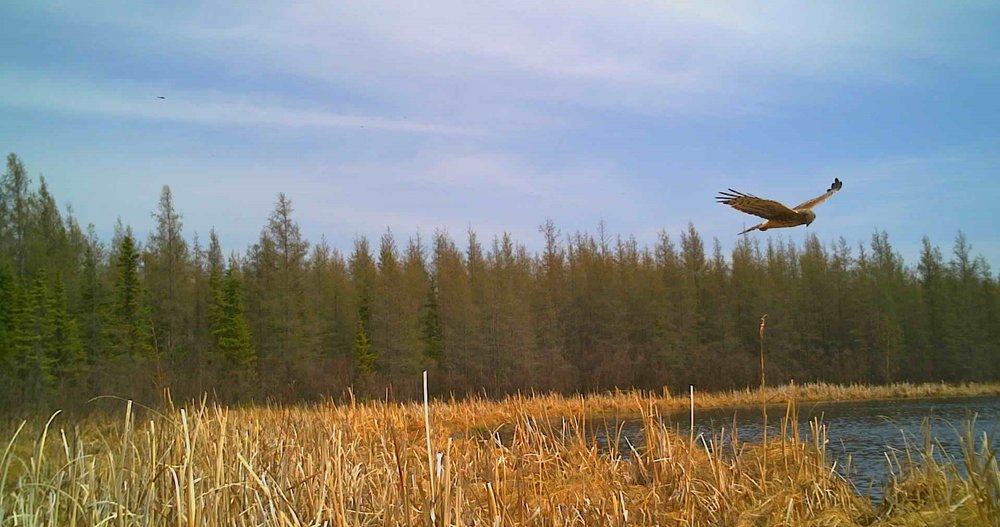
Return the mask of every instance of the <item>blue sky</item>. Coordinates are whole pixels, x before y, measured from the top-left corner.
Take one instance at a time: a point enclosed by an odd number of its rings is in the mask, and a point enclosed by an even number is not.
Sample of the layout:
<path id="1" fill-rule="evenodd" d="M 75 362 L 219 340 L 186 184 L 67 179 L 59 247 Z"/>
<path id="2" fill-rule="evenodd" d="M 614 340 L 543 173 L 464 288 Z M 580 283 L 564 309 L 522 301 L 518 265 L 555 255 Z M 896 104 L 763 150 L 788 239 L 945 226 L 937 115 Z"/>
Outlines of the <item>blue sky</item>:
<path id="1" fill-rule="evenodd" d="M 716 236 L 727 250 L 754 218 L 714 203 L 714 194 L 729 187 L 794 204 L 823 192 L 835 176 L 844 180 L 844 191 L 820 207 L 812 227 L 755 234 L 760 239 L 783 236 L 799 242 L 810 231 L 825 241 L 867 242 L 876 229 L 887 231 L 894 245 L 912 265 L 923 234 L 948 253 L 959 228 L 994 267 L 1000 263 L 997 197 L 1000 191 L 1000 5 L 994 2 L 638 2 L 333 2 L 57 2 L 13 0 L 0 5 L 0 149 L 20 155 L 34 178 L 44 175 L 56 197 L 107 239 L 118 216 L 145 237 L 162 184 L 171 186 L 188 235 L 216 228 L 227 250 L 242 250 L 257 238 L 279 191 L 291 198 L 304 236 L 347 250 L 358 234 L 376 238 L 389 226 L 400 239 L 442 228 L 461 241 L 470 225 L 484 240 L 506 231 L 533 250 L 541 244 L 536 227 L 551 217 L 564 233 L 595 230 L 602 218 L 610 230 L 651 245 L 663 228 L 675 238 L 690 220 L 709 241 Z"/>

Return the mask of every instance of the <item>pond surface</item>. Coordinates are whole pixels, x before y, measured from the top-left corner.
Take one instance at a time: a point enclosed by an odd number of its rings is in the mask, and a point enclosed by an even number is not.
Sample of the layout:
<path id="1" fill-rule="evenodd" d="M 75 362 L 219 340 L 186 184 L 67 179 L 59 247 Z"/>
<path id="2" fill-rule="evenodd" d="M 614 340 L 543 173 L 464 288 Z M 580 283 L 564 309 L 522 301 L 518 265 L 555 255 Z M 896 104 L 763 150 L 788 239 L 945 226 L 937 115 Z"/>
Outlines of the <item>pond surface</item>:
<path id="1" fill-rule="evenodd" d="M 934 451 L 940 454 L 941 449 L 959 463 L 963 459 L 961 438 L 967 423 L 974 417 L 977 451 L 985 433 L 993 437 L 993 448 L 1000 457 L 1000 397 L 977 397 L 973 398 L 923 399 L 799 404 L 800 437 L 804 440 L 810 439 L 810 421 L 818 417 L 826 429 L 828 462 L 836 462 L 839 471 L 852 481 L 859 493 L 880 502 L 883 487 L 890 476 L 890 466 L 886 456 L 897 452 L 902 459 L 907 443 L 915 456 L 923 452 L 925 422 L 937 444 Z M 751 408 L 695 411 L 695 434 L 700 435 L 711 448 L 718 448 L 712 442 L 724 432 L 725 442 L 729 442 L 735 421 L 739 442 L 760 442 L 762 434 L 762 419 L 761 408 Z M 642 422 L 627 421 L 620 424 L 622 431 L 620 451 L 629 452 L 627 440 L 636 446 L 643 444 Z M 662 418 L 668 427 L 686 435 L 690 433 L 690 415 L 673 414 Z M 785 413 L 785 407 L 768 407 L 768 436 L 775 438 Z M 594 431 L 596 441 L 606 448 L 608 441 L 607 434 L 601 426 Z M 850 474 L 844 474 L 850 458 Z M 618 427 L 609 427 L 613 436 Z"/>

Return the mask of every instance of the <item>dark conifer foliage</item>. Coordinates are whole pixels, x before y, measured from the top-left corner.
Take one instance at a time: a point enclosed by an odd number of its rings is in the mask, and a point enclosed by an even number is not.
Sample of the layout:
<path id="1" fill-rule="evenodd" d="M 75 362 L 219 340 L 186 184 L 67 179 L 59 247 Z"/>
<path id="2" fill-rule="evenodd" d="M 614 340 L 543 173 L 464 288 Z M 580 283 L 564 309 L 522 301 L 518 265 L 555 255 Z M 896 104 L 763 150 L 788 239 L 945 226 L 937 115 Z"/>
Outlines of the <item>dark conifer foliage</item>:
<path id="1" fill-rule="evenodd" d="M 651 248 L 608 232 L 602 221 L 595 233 L 562 233 L 550 219 L 540 227 L 541 250 L 535 255 L 507 234 L 483 241 L 471 229 L 460 243 L 441 230 L 427 242 L 418 234 L 404 241 L 388 230 L 374 247 L 362 236 L 348 252 L 302 238 L 289 197 L 279 195 L 256 243 L 226 260 L 220 238 L 211 230 L 206 248 L 186 233 L 170 187 L 164 187 L 152 213 L 156 226 L 143 247 L 122 223 L 108 246 L 96 237 L 93 226 L 81 229 L 71 210 L 59 211 L 42 177 L 35 188 L 22 162 L 11 153 L 0 186 L 0 405 L 5 412 L 36 404 L 66 404 L 109 393 L 154 402 L 168 387 L 175 399 L 205 394 L 224 400 L 295 400 L 344 395 L 349 387 L 359 396 L 418 397 L 421 370 L 429 370 L 437 393 L 501 395 L 519 390 L 596 391 L 618 388 L 681 389 L 692 383 L 706 390 L 750 386 L 759 382 L 757 328 L 761 314 L 768 313 L 767 382 L 807 381 L 858 382 L 997 380 L 1000 376 L 1000 289 L 994 272 L 961 232 L 947 254 L 925 237 L 918 261 L 907 265 L 881 230 L 861 244 L 809 237 L 799 246 L 779 236 L 739 238 L 731 253 L 724 253 L 718 240 L 704 240 L 693 224 L 678 233 L 663 233 Z"/>
<path id="2" fill-rule="evenodd" d="M 427 297 L 420 320 L 421 326 L 421 340 L 423 344 L 422 351 L 424 357 L 431 360 L 436 365 L 440 365 L 443 351 L 442 346 L 443 338 L 438 305 L 438 295 L 437 286 L 433 279 L 432 279 L 428 288 Z"/>
<path id="3" fill-rule="evenodd" d="M 45 333 L 45 350 L 51 361 L 53 381 L 61 387 L 75 386 L 85 372 L 85 357 L 83 344 L 80 338 L 76 320 L 70 319 L 67 310 L 67 300 L 65 288 L 61 277 L 57 275 L 54 280 L 51 291 L 48 295 L 48 303 L 46 307 Z"/>
<path id="4" fill-rule="evenodd" d="M 123 236 L 113 263 L 115 279 L 110 316 L 106 326 L 108 330 L 108 350 L 112 356 L 120 356 L 136 358 L 148 358 L 158 353 L 160 345 L 154 341 L 152 331 L 153 327 L 149 317 L 149 310 L 145 303 L 139 265 L 139 249 L 129 226 Z"/>
<path id="5" fill-rule="evenodd" d="M 372 294 L 374 278 L 378 273 L 366 238 L 360 238 L 355 243 L 355 248 L 350 261 L 350 277 L 355 285 L 356 295 L 355 305 L 356 309 L 355 326 L 353 349 L 354 365 L 357 381 L 367 385 L 375 372 L 375 367 L 378 360 L 378 354 L 372 345 L 372 329 L 373 325 L 372 308 Z"/>

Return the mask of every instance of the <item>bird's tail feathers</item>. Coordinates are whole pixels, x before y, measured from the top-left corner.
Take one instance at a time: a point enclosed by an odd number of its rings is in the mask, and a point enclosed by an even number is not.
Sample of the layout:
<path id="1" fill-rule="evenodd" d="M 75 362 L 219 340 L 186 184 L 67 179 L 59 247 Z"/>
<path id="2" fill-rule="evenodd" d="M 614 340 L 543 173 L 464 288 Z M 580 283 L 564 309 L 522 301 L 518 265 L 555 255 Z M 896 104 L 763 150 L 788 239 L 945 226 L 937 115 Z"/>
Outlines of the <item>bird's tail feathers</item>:
<path id="1" fill-rule="evenodd" d="M 742 235 L 752 231 L 760 229 L 760 227 L 764 224 L 763 223 L 756 225 L 745 230 L 737 234 Z"/>

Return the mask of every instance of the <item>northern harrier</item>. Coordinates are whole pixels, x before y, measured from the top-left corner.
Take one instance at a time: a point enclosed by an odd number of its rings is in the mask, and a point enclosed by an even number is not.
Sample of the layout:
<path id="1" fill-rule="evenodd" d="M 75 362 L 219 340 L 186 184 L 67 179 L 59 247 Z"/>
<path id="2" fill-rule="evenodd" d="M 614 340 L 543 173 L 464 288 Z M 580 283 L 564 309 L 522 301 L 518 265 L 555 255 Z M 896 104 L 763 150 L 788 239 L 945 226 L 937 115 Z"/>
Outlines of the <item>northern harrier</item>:
<path id="1" fill-rule="evenodd" d="M 824 194 L 804 202 L 791 209 L 778 201 L 760 198 L 730 189 L 726 192 L 720 192 L 716 198 L 718 202 L 732 207 L 739 211 L 751 214 L 765 219 L 765 221 L 738 234 L 743 234 L 755 230 L 765 231 L 769 229 L 791 227 L 810 224 L 814 221 L 816 216 L 812 209 L 830 197 L 842 188 L 842 182 L 836 177 L 831 186 Z"/>

